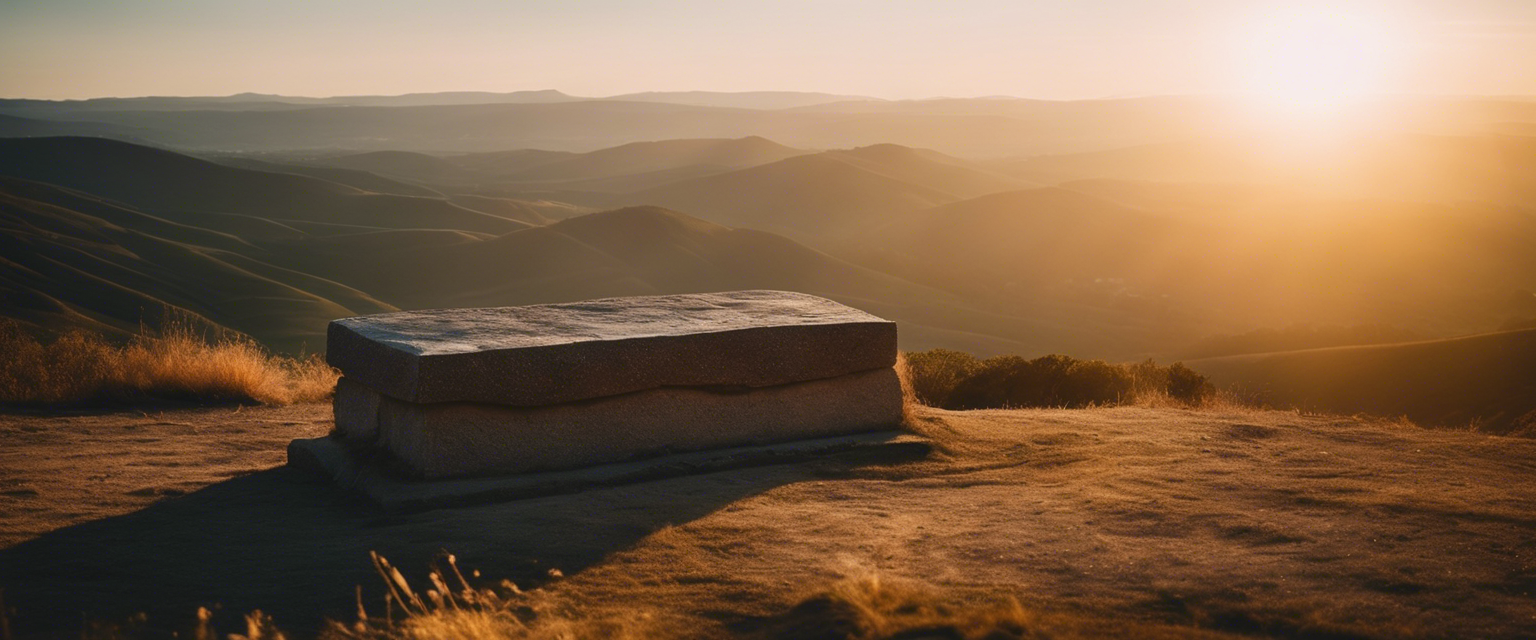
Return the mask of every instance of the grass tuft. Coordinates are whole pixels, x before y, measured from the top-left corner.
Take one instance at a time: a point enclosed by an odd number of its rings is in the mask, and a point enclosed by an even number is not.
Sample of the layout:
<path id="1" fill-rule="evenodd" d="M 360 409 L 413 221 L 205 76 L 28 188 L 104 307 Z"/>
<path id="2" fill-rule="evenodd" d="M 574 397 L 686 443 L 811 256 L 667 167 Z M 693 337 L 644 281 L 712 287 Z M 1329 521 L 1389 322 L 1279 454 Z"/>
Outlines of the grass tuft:
<path id="1" fill-rule="evenodd" d="M 210 339 L 184 322 L 170 322 L 157 334 L 145 330 L 126 344 L 115 344 L 96 334 L 73 330 L 46 342 L 26 333 L 18 324 L 6 322 L 0 326 L 0 403 L 23 405 L 95 405 L 128 404 L 159 400 L 256 403 L 277 405 L 322 401 L 332 395 L 338 374 L 317 355 L 293 358 L 272 354 L 247 337 L 229 334 Z"/>
<path id="2" fill-rule="evenodd" d="M 384 610 L 381 615 L 369 615 L 359 595 L 357 620 L 350 625 L 333 621 L 321 640 L 506 640 L 574 638 L 647 638 L 659 635 L 648 631 L 649 613 L 633 608 L 620 615 L 598 615 L 574 610 L 543 590 L 524 591 L 505 579 L 497 588 L 474 588 L 462 575 L 452 554 L 445 558 L 449 570 L 434 569 L 429 575 L 430 587 L 423 591 L 415 590 L 397 568 L 376 553 L 371 555 L 377 572 L 387 587 Z"/>

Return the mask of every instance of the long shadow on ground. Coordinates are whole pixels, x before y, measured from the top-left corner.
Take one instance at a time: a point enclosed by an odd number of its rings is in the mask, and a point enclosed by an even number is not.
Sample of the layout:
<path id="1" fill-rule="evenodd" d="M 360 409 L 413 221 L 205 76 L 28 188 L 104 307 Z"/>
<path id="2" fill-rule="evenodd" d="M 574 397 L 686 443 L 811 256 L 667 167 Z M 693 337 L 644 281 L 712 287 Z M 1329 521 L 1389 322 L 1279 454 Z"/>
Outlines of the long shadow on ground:
<path id="1" fill-rule="evenodd" d="M 84 620 L 120 620 L 140 612 L 148 615 L 147 630 L 185 628 L 200 605 L 223 610 L 216 618 L 227 623 L 256 608 L 272 616 L 279 626 L 304 637 L 318 631 L 326 618 L 350 622 L 356 611 L 356 588 L 361 585 L 365 603 L 382 603 L 383 587 L 368 558 L 375 550 L 416 579 L 445 551 L 455 554 L 461 567 L 526 586 L 545 580 L 553 567 L 570 574 L 632 545 L 658 528 L 697 519 L 735 501 L 786 484 L 843 473 L 854 463 L 825 460 L 813 463 L 752 468 L 489 505 L 388 516 L 333 485 L 297 469 L 283 467 L 232 479 L 133 513 L 64 528 L 0 551 L 0 582 L 19 637 L 76 635 Z"/>

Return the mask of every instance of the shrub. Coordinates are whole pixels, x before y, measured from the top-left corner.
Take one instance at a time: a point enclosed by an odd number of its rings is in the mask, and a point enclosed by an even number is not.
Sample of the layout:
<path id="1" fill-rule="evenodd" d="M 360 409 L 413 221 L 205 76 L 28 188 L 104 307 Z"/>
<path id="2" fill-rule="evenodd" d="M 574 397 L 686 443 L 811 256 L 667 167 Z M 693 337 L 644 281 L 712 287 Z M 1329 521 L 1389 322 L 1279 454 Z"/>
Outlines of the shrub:
<path id="1" fill-rule="evenodd" d="M 1213 392 L 1214 388 L 1204 376 L 1180 363 L 1175 363 L 1167 369 L 1167 392 L 1170 397 L 1189 403 L 1198 404 L 1206 398 Z"/>
<path id="2" fill-rule="evenodd" d="M 967 353 L 944 349 L 935 349 L 927 351 L 903 353 L 909 373 L 921 372 L 921 375 L 909 375 L 908 380 L 917 401 L 928 406 L 943 406 L 959 381 L 974 375 L 981 366 L 981 361 Z"/>
<path id="3" fill-rule="evenodd" d="M 248 338 L 231 333 L 211 340 L 191 327 L 190 323 L 172 321 L 156 336 L 145 330 L 126 344 L 115 344 L 98 335 L 79 331 L 70 331 L 48 342 L 28 334 L 16 322 L 0 322 L 0 399 L 2 403 L 61 405 L 131 403 L 152 400 L 182 400 L 202 402 L 249 402 L 271 404 L 320 401 L 332 394 L 338 374 L 317 356 L 296 359 L 272 354 Z"/>
<path id="4" fill-rule="evenodd" d="M 1211 393 L 1212 387 L 1202 375 L 1180 364 L 1162 368 L 1151 360 L 1131 365 L 1119 365 L 1097 360 L 1081 360 L 1054 354 L 1030 360 L 1017 356 L 1002 356 L 979 360 L 968 354 L 946 350 L 906 353 L 908 374 L 919 401 L 926 405 L 958 410 L 992 408 L 1033 407 L 1081 407 L 1130 403 L 1162 397 L 1169 397 L 1185 403 L 1197 404 Z"/>

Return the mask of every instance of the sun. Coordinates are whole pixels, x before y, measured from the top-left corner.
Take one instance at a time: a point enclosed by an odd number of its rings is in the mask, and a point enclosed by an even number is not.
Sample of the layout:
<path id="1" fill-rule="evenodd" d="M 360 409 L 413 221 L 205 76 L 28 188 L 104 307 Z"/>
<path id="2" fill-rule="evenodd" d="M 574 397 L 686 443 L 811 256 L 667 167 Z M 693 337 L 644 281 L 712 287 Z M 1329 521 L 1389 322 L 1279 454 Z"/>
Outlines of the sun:
<path id="1" fill-rule="evenodd" d="M 1383 23 L 1336 10 L 1318 9 L 1308 10 L 1294 9 L 1260 17 L 1249 24 L 1242 36 L 1242 54 L 1238 60 L 1242 86 L 1247 94 L 1275 105 L 1311 109 L 1326 109 L 1366 95 L 1382 92 L 1395 43 Z"/>

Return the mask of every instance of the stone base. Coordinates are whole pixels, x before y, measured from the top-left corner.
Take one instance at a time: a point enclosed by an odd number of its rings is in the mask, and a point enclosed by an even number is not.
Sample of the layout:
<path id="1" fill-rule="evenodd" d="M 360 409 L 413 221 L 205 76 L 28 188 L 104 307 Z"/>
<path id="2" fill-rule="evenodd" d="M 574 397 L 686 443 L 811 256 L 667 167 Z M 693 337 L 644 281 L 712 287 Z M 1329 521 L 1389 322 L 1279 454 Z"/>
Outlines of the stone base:
<path id="1" fill-rule="evenodd" d="M 407 480 L 391 474 L 376 462 L 336 437 L 293 440 L 288 447 L 288 465 L 322 474 L 390 512 L 408 512 L 467 506 L 573 492 L 602 487 L 766 465 L 830 459 L 855 464 L 888 463 L 919 459 L 929 455 L 932 446 L 923 438 L 910 434 L 888 431 L 752 447 L 742 447 L 670 455 L 631 462 L 600 465 L 581 469 L 483 478 L 435 480 Z"/>
<path id="2" fill-rule="evenodd" d="M 904 398 L 894 369 L 880 369 L 802 383 L 738 390 L 662 388 L 594 400 L 541 407 L 519 407 L 474 403 L 415 404 L 398 400 L 343 378 L 336 391 L 335 417 L 339 435 L 353 442 L 372 446 L 398 462 L 405 472 L 424 479 L 546 471 L 617 462 L 672 453 L 771 443 L 891 429 L 901 424 Z"/>

